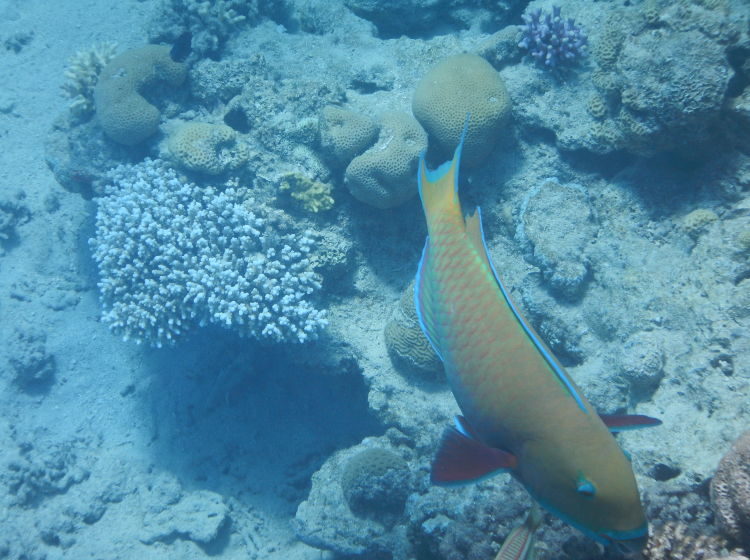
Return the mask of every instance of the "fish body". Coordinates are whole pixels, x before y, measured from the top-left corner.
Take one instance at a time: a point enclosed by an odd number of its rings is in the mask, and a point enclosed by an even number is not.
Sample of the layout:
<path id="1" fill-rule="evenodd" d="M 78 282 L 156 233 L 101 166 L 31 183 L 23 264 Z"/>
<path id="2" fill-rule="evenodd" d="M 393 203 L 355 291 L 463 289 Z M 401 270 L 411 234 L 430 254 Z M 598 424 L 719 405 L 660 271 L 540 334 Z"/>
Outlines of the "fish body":
<path id="1" fill-rule="evenodd" d="M 536 542 L 535 533 L 543 518 L 543 514 L 535 503 L 523 524 L 512 530 L 506 538 L 500 550 L 494 560 L 535 560 L 536 556 L 536 551 L 535 546 Z"/>
<path id="2" fill-rule="evenodd" d="M 649 532 L 631 466 L 605 424 L 513 302 L 490 261 L 484 241 L 479 209 L 465 219 L 458 197 L 457 181 L 462 142 L 452 160 L 429 172 L 422 157 L 419 174 L 420 194 L 429 232 L 420 264 L 415 287 L 415 302 L 422 330 L 443 361 L 450 386 L 463 415 L 457 429 L 448 430 L 433 465 L 432 481 L 444 484 L 468 481 L 503 470 L 510 471 L 545 508 L 603 543 L 621 542 L 634 549 L 643 545 Z"/>

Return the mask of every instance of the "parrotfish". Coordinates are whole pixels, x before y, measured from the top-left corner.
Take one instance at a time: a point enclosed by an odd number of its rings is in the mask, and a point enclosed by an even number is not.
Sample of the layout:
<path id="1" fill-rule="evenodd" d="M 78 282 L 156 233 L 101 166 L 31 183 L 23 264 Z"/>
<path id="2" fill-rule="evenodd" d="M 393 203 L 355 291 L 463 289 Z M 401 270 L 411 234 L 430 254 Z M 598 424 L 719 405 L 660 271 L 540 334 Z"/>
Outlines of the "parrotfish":
<path id="1" fill-rule="evenodd" d="M 506 538 L 500 550 L 494 560 L 536 560 L 536 545 L 535 533 L 542 521 L 544 515 L 535 503 L 523 524 L 512 530 Z"/>
<path id="2" fill-rule="evenodd" d="M 609 423 L 613 431 L 657 425 L 659 420 L 637 415 L 600 417 L 583 395 L 552 352 L 522 314 L 501 281 L 491 261 L 484 238 L 479 207 L 465 218 L 458 196 L 458 171 L 463 143 L 463 136 L 451 160 L 434 170 L 428 170 L 422 155 L 419 168 L 419 190 L 429 232 L 418 269 L 415 287 L 415 302 L 421 328 L 444 364 L 448 382 L 463 415 L 456 418 L 456 427 L 447 429 L 433 463 L 431 478 L 436 485 L 468 482 L 499 472 L 511 472 L 544 508 L 600 542 L 628 551 L 641 549 L 648 538 L 648 527 L 631 464 L 610 432 Z"/>

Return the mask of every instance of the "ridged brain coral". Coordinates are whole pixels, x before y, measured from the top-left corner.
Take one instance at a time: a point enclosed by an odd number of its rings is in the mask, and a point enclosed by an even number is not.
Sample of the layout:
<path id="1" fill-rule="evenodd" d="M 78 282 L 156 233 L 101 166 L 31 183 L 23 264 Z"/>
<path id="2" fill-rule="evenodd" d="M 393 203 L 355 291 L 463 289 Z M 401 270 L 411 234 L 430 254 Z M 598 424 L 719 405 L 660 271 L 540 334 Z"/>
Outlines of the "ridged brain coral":
<path id="1" fill-rule="evenodd" d="M 102 71 L 94 91 L 94 99 L 97 117 L 106 135 L 114 141 L 124 145 L 134 145 L 140 143 L 157 131 L 160 119 L 159 110 L 142 96 L 141 92 L 159 81 L 175 88 L 184 81 L 187 71 L 185 64 L 173 61 L 170 56 L 170 47 L 165 45 L 147 45 L 142 47 L 124 52 L 112 59 Z"/>
<path id="2" fill-rule="evenodd" d="M 413 280 L 404 291 L 396 308 L 385 328 L 384 333 L 387 348 L 391 358 L 397 366 L 401 366 L 415 373 L 434 378 L 442 372 L 442 363 L 423 333 L 418 322 L 414 300 L 414 283 Z"/>
<path id="3" fill-rule="evenodd" d="M 459 54 L 447 58 L 428 71 L 418 84 L 413 96 L 412 109 L 414 115 L 430 136 L 436 140 L 444 156 L 448 157 L 458 144 L 467 114 L 471 115 L 468 131 L 463 150 L 463 163 L 470 166 L 479 164 L 488 156 L 510 117 L 511 101 L 503 81 L 500 76 L 490 64 L 479 56 L 471 54 Z"/>

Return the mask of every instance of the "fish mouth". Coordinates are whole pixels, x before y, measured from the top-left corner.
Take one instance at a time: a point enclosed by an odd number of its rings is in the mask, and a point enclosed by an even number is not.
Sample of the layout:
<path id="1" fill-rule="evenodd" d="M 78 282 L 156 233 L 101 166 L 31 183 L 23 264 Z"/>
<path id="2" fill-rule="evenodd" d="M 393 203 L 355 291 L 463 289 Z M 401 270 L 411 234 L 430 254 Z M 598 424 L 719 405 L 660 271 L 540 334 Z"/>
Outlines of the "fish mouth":
<path id="1" fill-rule="evenodd" d="M 607 544 L 612 547 L 627 558 L 633 560 L 642 558 L 642 552 L 646 546 L 649 539 L 647 530 L 644 534 L 637 535 L 630 537 L 618 537 L 611 535 L 604 535 L 607 541 Z"/>

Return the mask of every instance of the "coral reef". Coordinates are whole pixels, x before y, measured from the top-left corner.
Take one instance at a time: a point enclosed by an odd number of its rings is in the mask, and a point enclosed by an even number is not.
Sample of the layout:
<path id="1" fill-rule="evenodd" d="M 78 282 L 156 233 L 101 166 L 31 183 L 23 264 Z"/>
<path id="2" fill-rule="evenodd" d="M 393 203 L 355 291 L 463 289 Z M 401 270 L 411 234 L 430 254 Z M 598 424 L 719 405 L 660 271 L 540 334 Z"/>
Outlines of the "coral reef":
<path id="1" fill-rule="evenodd" d="M 162 0 L 158 7 L 158 11 L 152 22 L 150 33 L 151 39 L 172 41 L 185 31 L 192 32 L 192 49 L 200 55 L 217 56 L 230 36 L 243 25 L 248 25 L 256 22 L 265 15 L 282 19 L 287 12 L 285 0 L 217 0 L 209 2 L 201 0 Z"/>
<path id="2" fill-rule="evenodd" d="M 417 194 L 415 179 L 420 154 L 427 148 L 427 135 L 416 120 L 409 114 L 397 112 L 387 112 L 380 116 L 380 130 L 377 143 L 362 154 L 352 160 L 345 172 L 345 181 L 349 190 L 355 198 L 372 206 L 383 209 L 394 207 L 402 204 Z"/>
<path id="3" fill-rule="evenodd" d="M 423 333 L 418 321 L 414 300 L 414 281 L 412 281 L 404 291 L 389 320 L 384 329 L 384 335 L 389 354 L 395 365 L 404 369 L 409 372 L 414 372 L 425 377 L 435 379 L 443 370 L 442 363 Z"/>
<path id="4" fill-rule="evenodd" d="M 435 32 L 435 28 L 460 29 L 467 28 L 480 22 L 487 27 L 497 27 L 512 9 L 514 1 L 504 1 L 485 3 L 471 0 L 345 0 L 343 4 L 358 16 L 372 22 L 376 27 L 379 35 L 383 37 L 399 37 L 403 35 L 418 37 Z"/>
<path id="5" fill-rule="evenodd" d="M 711 482 L 711 502 L 720 529 L 728 538 L 745 547 L 750 547 L 750 431 L 745 431 L 736 441 L 722 459 Z"/>
<path id="6" fill-rule="evenodd" d="M 176 492 L 165 500 L 161 500 L 160 507 L 151 507 L 143 517 L 143 526 L 140 537 L 141 542 L 151 544 L 158 541 L 167 542 L 179 536 L 204 545 L 208 544 L 215 540 L 220 530 L 228 521 L 229 510 L 221 495 L 207 490 L 199 490 L 185 494 L 178 488 Z"/>
<path id="7" fill-rule="evenodd" d="M 462 155 L 462 164 L 470 167 L 480 164 L 491 152 L 499 136 L 504 132 L 510 116 L 511 102 L 502 78 L 485 59 L 473 54 L 460 54 L 448 57 L 429 70 L 415 87 L 412 103 L 413 114 L 442 151 L 443 157 L 449 157 L 459 142 L 467 115 L 471 115 Z"/>
<path id="8" fill-rule="evenodd" d="M 725 543 L 723 539 L 714 535 L 693 535 L 685 524 L 669 522 L 654 530 L 643 553 L 644 557 L 648 560 L 705 560 L 721 555 Z"/>
<path id="9" fill-rule="evenodd" d="M 8 349 L 8 360 L 12 369 L 14 382 L 25 390 L 33 390 L 42 388 L 53 380 L 56 368 L 54 356 L 46 348 L 46 333 L 39 328 L 31 325 L 24 325 L 15 327 Z"/>
<path id="10" fill-rule="evenodd" d="M 300 207 L 308 212 L 315 213 L 330 210 L 334 204 L 334 200 L 332 196 L 332 186 L 328 183 L 324 183 L 315 181 L 300 173 L 287 173 L 281 177 L 279 191 L 283 193 L 287 193 Z"/>
<path id="11" fill-rule="evenodd" d="M 197 122 L 187 122 L 179 125 L 168 138 L 167 145 L 172 156 L 178 165 L 188 170 L 209 175 L 220 175 L 228 171 L 235 171 L 248 161 L 248 149 L 233 129 L 226 125 Z"/>
<path id="12" fill-rule="evenodd" d="M 93 93 L 98 120 L 108 137 L 118 143 L 129 146 L 138 144 L 156 132 L 160 121 L 160 111 L 142 96 L 142 92 L 158 83 L 162 83 L 172 87 L 177 87 L 184 81 L 187 71 L 185 64 L 173 61 L 170 56 L 170 47 L 163 45 L 148 45 L 127 51 L 113 58 L 101 72 Z"/>
<path id="13" fill-rule="evenodd" d="M 18 190 L 11 192 L 7 191 L 0 195 L 0 255 L 4 254 L 4 246 L 17 235 L 16 228 L 20 225 L 29 221 L 31 215 L 29 210 L 24 201 L 26 196 L 23 190 Z"/>
<path id="14" fill-rule="evenodd" d="M 405 436 L 392 428 L 382 438 L 367 438 L 359 445 L 334 453 L 312 477 L 312 488 L 307 499 L 300 504 L 293 522 L 293 527 L 299 539 L 310 546 L 331 551 L 340 556 L 365 556 L 376 558 L 407 559 L 409 546 L 405 525 L 409 511 L 404 512 L 404 501 L 414 491 L 408 467 L 411 451 L 394 443 Z M 368 489 L 367 479 L 373 486 Z M 355 510 L 350 506 L 350 497 Z"/>
<path id="15" fill-rule="evenodd" d="M 113 42 L 105 42 L 77 52 L 71 59 L 68 67 L 65 72 L 66 81 L 62 86 L 64 93 L 71 99 L 70 110 L 77 118 L 84 120 L 93 115 L 95 109 L 94 102 L 94 90 L 103 69 L 115 56 L 117 44 Z"/>
<path id="16" fill-rule="evenodd" d="M 682 227 L 691 238 L 695 239 L 705 232 L 709 225 L 719 219 L 718 215 L 713 210 L 705 208 L 699 208 L 692 211 L 685 216 L 682 221 Z"/>
<path id="17" fill-rule="evenodd" d="M 665 355 L 660 343 L 663 339 L 662 333 L 651 331 L 641 331 L 630 337 L 622 346 L 621 358 L 620 381 L 623 385 L 629 386 L 630 392 L 630 405 L 648 401 L 657 390 L 664 376 Z"/>
<path id="18" fill-rule="evenodd" d="M 579 25 L 571 18 L 563 19 L 560 6 L 553 6 L 551 13 L 543 13 L 540 8 L 523 15 L 522 38 L 518 46 L 528 51 L 534 60 L 543 65 L 554 68 L 559 66 L 572 64 L 585 55 L 588 42 L 587 36 Z"/>
<path id="19" fill-rule="evenodd" d="M 4 465 L 2 479 L 17 504 L 26 507 L 37 507 L 41 501 L 54 495 L 63 493 L 74 484 L 79 484 L 89 477 L 90 471 L 78 457 L 78 446 L 76 442 L 61 443 L 45 449 L 37 449 L 30 443 L 25 442 L 18 447 L 16 454 Z"/>
<path id="20" fill-rule="evenodd" d="M 121 166 L 111 173 L 111 185 L 98 203 L 95 238 L 90 241 L 99 270 L 104 321 L 118 334 L 158 346 L 175 342 L 185 331 L 202 324 L 213 323 L 232 329 L 243 335 L 276 341 L 301 342 L 314 338 L 326 324 L 325 313 L 314 308 L 308 299 L 321 287 L 308 259 L 313 241 L 307 234 L 280 233 L 273 225 L 278 221 L 270 210 L 252 200 L 244 190 L 229 188 L 220 193 L 214 189 L 181 182 L 173 171 L 158 161 L 149 160 L 135 166 Z"/>
<path id="21" fill-rule="evenodd" d="M 582 186 L 573 184 L 562 185 L 557 179 L 551 178 L 529 190 L 520 207 L 516 238 L 524 248 L 526 259 L 541 269 L 544 278 L 553 293 L 562 298 L 574 299 L 580 297 L 590 274 L 590 264 L 585 254 L 586 248 L 596 235 L 597 226 L 587 192 Z M 575 229 L 570 228 L 570 224 L 576 224 Z"/>

